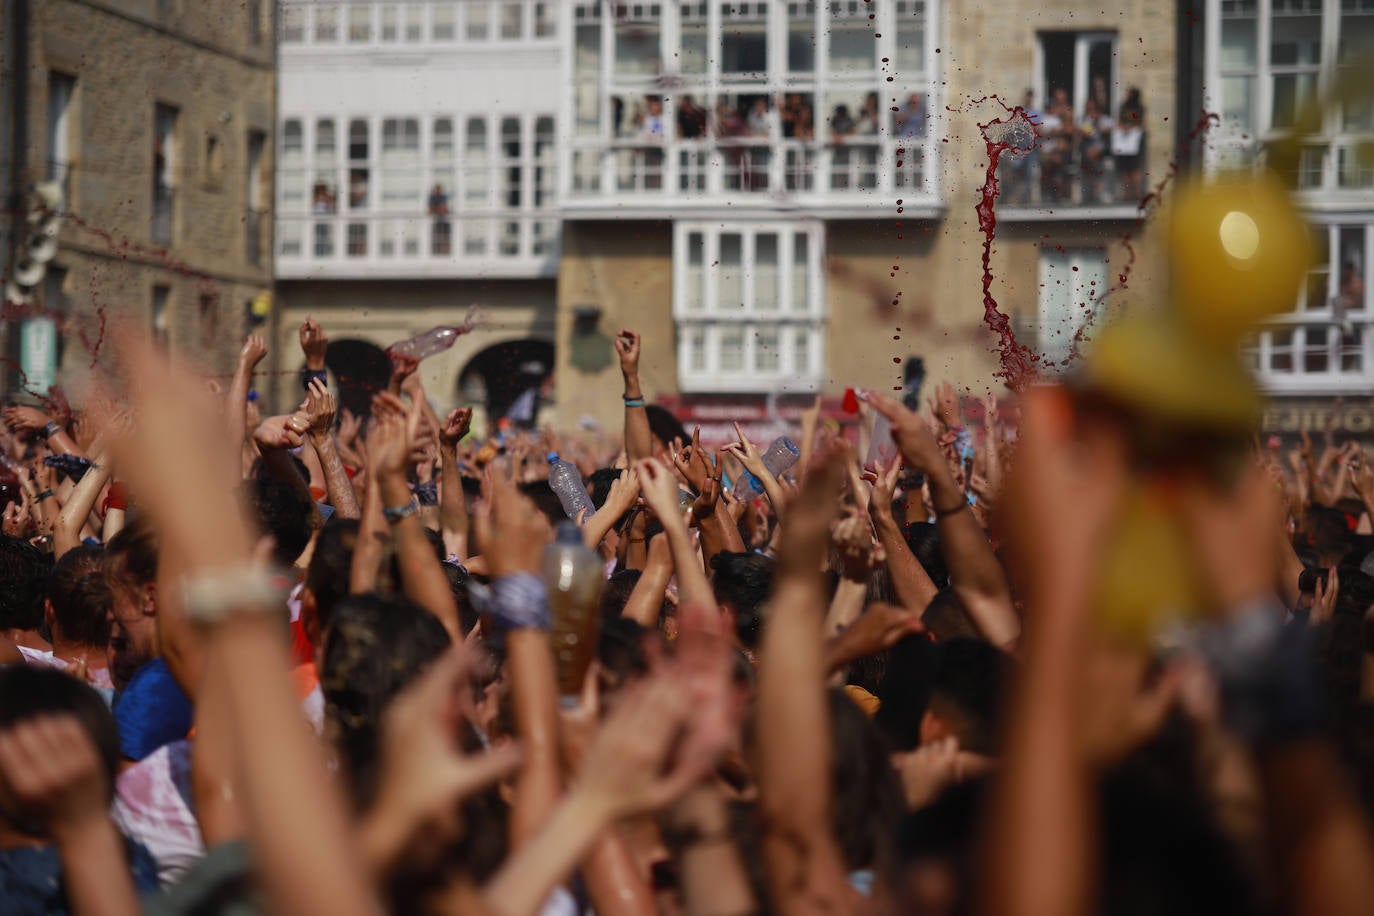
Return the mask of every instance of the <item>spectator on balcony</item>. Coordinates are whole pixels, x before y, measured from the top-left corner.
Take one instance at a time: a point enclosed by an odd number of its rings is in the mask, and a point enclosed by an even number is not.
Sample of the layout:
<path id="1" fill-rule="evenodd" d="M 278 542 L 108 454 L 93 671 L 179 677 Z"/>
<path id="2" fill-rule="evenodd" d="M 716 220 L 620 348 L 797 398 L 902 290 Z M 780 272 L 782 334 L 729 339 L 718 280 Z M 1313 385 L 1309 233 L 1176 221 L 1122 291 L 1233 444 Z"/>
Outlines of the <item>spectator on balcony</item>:
<path id="1" fill-rule="evenodd" d="M 794 128 L 794 135 L 797 140 L 806 141 L 811 141 L 815 139 L 814 117 L 812 107 L 803 103 L 798 111 Z"/>
<path id="2" fill-rule="evenodd" d="M 839 104 L 834 109 L 830 120 L 832 136 L 835 140 L 842 140 L 855 132 L 856 124 L 846 104 Z"/>
<path id="3" fill-rule="evenodd" d="M 448 205 L 448 196 L 441 184 L 436 183 L 429 194 L 427 207 L 429 215 L 436 217 L 445 217 L 449 214 Z"/>
<path id="4" fill-rule="evenodd" d="M 1041 127 L 1041 181 L 1042 201 L 1052 202 L 1065 200 L 1069 197 L 1070 187 L 1068 172 L 1074 156 L 1076 136 L 1074 116 L 1067 92 L 1063 87 L 1055 87 L 1051 95 L 1051 101 L 1042 118 Z"/>
<path id="5" fill-rule="evenodd" d="M 431 249 L 433 254 L 446 255 L 450 253 L 451 245 L 451 227 L 448 219 L 449 211 L 448 195 L 441 184 L 435 183 L 428 197 L 427 207 L 429 215 L 434 218 L 432 229 Z"/>
<path id="6" fill-rule="evenodd" d="M 1358 264 L 1352 260 L 1347 260 L 1343 264 L 1339 290 L 1334 311 L 1338 322 L 1344 324 L 1346 312 L 1363 310 L 1365 298 L 1365 284 Z"/>
<path id="7" fill-rule="evenodd" d="M 334 213 L 336 209 L 336 196 L 325 182 L 316 182 L 312 190 L 312 213 L 322 215 Z"/>
<path id="8" fill-rule="evenodd" d="M 683 139 L 697 139 L 705 137 L 708 114 L 705 108 L 695 102 L 691 95 L 683 95 L 677 104 L 676 117 L 679 137 Z"/>
<path id="9" fill-rule="evenodd" d="M 857 120 L 856 130 L 858 134 L 871 136 L 878 133 L 881 116 L 879 98 L 877 92 L 869 92 L 865 99 L 863 107 Z"/>
<path id="10" fill-rule="evenodd" d="M 765 137 L 770 136 L 770 130 L 772 115 L 766 98 L 760 97 L 753 102 L 747 120 L 747 129 L 750 136 Z"/>
<path id="11" fill-rule="evenodd" d="M 1103 174 L 1108 158 L 1109 142 L 1114 125 L 1113 119 L 1100 108 L 1095 97 L 1090 96 L 1085 103 L 1083 116 L 1079 123 L 1078 150 L 1082 199 L 1084 204 L 1101 202 L 1103 194 Z"/>
<path id="12" fill-rule="evenodd" d="M 1009 204 L 1015 206 L 1026 206 L 1030 204 L 1032 184 L 1040 155 L 1040 142 L 1029 150 L 1004 158 L 1010 173 Z M 1039 139 L 1044 114 L 1034 105 L 1034 92 L 1030 89 L 1026 89 L 1020 108 L 1026 120 L 1035 127 Z"/>
<path id="13" fill-rule="evenodd" d="M 747 130 L 746 122 L 737 109 L 726 99 L 722 98 L 717 105 L 715 129 L 717 137 L 723 139 L 739 137 L 745 134 Z"/>
<path id="14" fill-rule="evenodd" d="M 923 137 L 926 131 L 926 113 L 925 106 L 922 96 L 918 93 L 912 93 L 908 100 L 896 114 L 896 135 L 902 139 L 909 139 Z"/>
<path id="15" fill-rule="evenodd" d="M 798 114 L 803 104 L 800 94 L 790 94 L 785 97 L 781 110 L 782 131 L 784 138 L 794 138 Z"/>
<path id="16" fill-rule="evenodd" d="M 1144 123 L 1145 114 L 1139 88 L 1131 88 L 1122 104 L 1112 133 L 1111 150 L 1115 161 L 1122 199 L 1140 199 L 1143 194 L 1142 176 L 1146 134 Z"/>
<path id="17" fill-rule="evenodd" d="M 640 125 L 640 135 L 648 139 L 660 141 L 664 138 L 663 100 L 659 97 L 649 96 L 645 100 L 646 110 Z"/>

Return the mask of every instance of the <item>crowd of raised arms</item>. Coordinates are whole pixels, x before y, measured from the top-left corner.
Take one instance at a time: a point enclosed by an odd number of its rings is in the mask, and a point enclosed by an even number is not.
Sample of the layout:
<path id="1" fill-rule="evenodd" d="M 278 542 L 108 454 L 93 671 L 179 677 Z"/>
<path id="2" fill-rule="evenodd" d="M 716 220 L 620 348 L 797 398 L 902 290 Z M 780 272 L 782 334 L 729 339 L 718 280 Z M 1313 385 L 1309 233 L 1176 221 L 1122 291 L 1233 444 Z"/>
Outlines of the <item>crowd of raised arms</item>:
<path id="1" fill-rule="evenodd" d="M 523 432 L 477 438 L 468 408 L 437 416 L 410 360 L 401 360 L 363 418 L 338 409 L 325 372 L 326 331 L 310 319 L 301 328 L 304 399 L 295 413 L 262 418 L 248 395 L 266 343 L 249 336 L 226 391 L 133 335 L 119 339 L 114 370 L 83 392 L 4 410 L 3 464 L 18 482 L 0 541 L 0 913 L 561 914 L 1054 914 L 1374 913 L 1374 533 L 1374 468 L 1353 442 L 1256 443 L 1236 481 L 1181 475 L 1170 486 L 1207 601 L 1199 624 L 1140 649 L 1102 638 L 1094 598 L 1130 468 L 1122 424 L 1076 412 L 1063 388 L 1035 387 L 1013 401 L 963 399 L 942 383 L 923 414 L 881 393 L 862 393 L 857 430 L 808 412 L 793 432 L 801 459 L 777 480 L 747 436 L 708 449 L 640 389 L 638 334 L 615 338 L 626 390 L 621 442 Z M 547 451 L 578 465 L 595 505 L 574 530 L 604 564 L 596 656 L 574 696 L 558 681 L 543 557 L 565 515 L 548 480 Z M 865 466 L 870 434 L 892 439 L 895 459 Z M 763 493 L 729 488 L 749 472 Z"/>

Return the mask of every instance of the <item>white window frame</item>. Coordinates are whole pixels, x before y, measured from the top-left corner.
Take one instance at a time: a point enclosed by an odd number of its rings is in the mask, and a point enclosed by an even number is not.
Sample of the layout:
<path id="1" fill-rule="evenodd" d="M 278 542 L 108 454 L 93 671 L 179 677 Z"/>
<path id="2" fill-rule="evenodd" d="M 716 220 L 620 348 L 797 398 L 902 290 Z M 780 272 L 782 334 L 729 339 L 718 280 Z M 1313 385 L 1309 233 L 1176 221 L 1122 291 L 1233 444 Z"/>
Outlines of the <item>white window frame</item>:
<path id="1" fill-rule="evenodd" d="M 806 203 L 890 207 L 892 197 L 903 197 L 906 209 L 936 205 L 940 199 L 938 113 L 942 111 L 939 44 L 942 0 L 923 0 L 923 69 L 917 73 L 896 73 L 880 61 L 896 57 L 896 0 L 876 0 L 858 5 L 874 12 L 874 68 L 862 73 L 831 70 L 829 28 L 832 0 L 815 0 L 816 66 L 813 72 L 792 74 L 788 70 L 789 2 L 723 4 L 766 9 L 767 71 L 749 76 L 722 73 L 723 0 L 707 1 L 707 66 L 704 73 L 676 73 L 684 3 L 693 7 L 702 0 L 659 0 L 662 79 L 675 87 L 664 97 L 663 116 L 668 138 L 615 137 L 612 114 L 614 100 L 621 99 L 627 114 L 645 94 L 662 94 L 654 79 L 616 76 L 614 55 L 617 20 L 603 0 L 568 0 L 570 31 L 579 23 L 599 24 L 601 35 L 598 75 L 599 121 L 595 134 L 576 134 L 571 123 L 564 134 L 561 196 L 568 203 L 656 197 L 717 207 L 727 200 L 736 208 L 749 201 L 772 210 L 780 196 Z M 776 100 L 791 92 L 810 96 L 816 139 L 806 142 L 784 137 L 775 109 L 768 135 L 724 142 L 718 137 L 676 138 L 676 100 L 687 93 L 711 112 L 723 96 L 764 95 Z M 876 136 L 856 135 L 836 144 L 828 134 L 829 105 L 853 97 L 859 107 L 868 92 L 878 93 L 882 123 Z M 915 143 L 894 135 L 890 98 L 904 99 L 914 93 L 922 96 L 927 116 L 926 134 Z M 876 182 L 873 187 L 830 186 L 833 175 L 846 175 L 846 163 L 876 146 Z M 730 187 L 729 178 L 742 150 L 768 178 L 745 191 Z M 576 112 L 580 89 L 572 53 L 565 63 L 567 83 L 565 111 Z M 574 165 L 596 156 L 595 178 L 574 189 L 574 176 L 591 173 Z M 808 180 L 789 180 L 789 162 L 799 164 Z M 629 12 L 644 14 L 650 3 L 629 3 Z M 705 180 L 691 181 L 702 171 Z"/>
<path id="2" fill-rule="evenodd" d="M 1304 66 L 1276 66 L 1271 63 L 1272 36 L 1275 28 L 1274 9 L 1286 0 L 1256 0 L 1256 63 L 1253 70 L 1224 70 L 1221 66 L 1221 17 L 1224 0 L 1207 0 L 1204 43 L 1205 109 L 1221 114 L 1222 126 L 1214 132 L 1204 151 L 1206 169 L 1210 173 L 1251 164 L 1265 143 L 1287 136 L 1289 130 L 1273 128 L 1273 81 L 1275 76 L 1297 72 L 1317 72 L 1316 96 L 1323 97 L 1337 77 L 1342 19 L 1342 0 L 1319 0 L 1321 15 L 1321 64 L 1315 68 Z M 1351 193 L 1366 198 L 1374 196 L 1374 172 L 1369 169 L 1366 155 L 1363 169 L 1352 163 L 1354 169 L 1365 173 L 1363 180 L 1357 176 L 1353 185 L 1341 185 L 1341 160 L 1356 156 L 1358 149 L 1374 137 L 1374 131 L 1346 131 L 1340 106 L 1333 105 L 1324 115 L 1319 137 L 1306 147 L 1300 167 L 1306 182 L 1300 186 L 1310 205 L 1319 206 L 1348 204 Z M 1222 76 L 1250 76 L 1254 79 L 1253 114 L 1250 123 L 1229 123 L 1222 93 Z M 1362 0 L 1369 12 L 1374 14 L 1374 3 Z"/>
<path id="3" fill-rule="evenodd" d="M 564 0 L 317 0 L 287 0 L 280 5 L 280 43 L 287 48 L 306 47 L 352 51 L 383 47 L 401 50 L 459 45 L 478 47 L 490 45 L 533 44 L 548 46 L 560 41 Z M 320 40 L 316 34 L 318 9 L 329 8 L 336 19 L 333 39 Z M 517 34 L 507 33 L 503 27 L 510 9 L 518 9 L 520 27 Z M 476 9 L 485 15 L 485 31 L 472 37 L 468 35 L 468 20 L 477 21 Z M 350 24 L 358 21 L 368 22 L 368 34 L 365 40 L 353 40 Z M 444 10 L 444 24 L 452 33 L 441 37 L 434 32 L 438 9 Z M 391 27 L 391 37 L 383 37 L 383 25 Z M 355 20 L 354 11 L 363 14 Z"/>
<path id="4" fill-rule="evenodd" d="M 673 244 L 673 313 L 677 328 L 678 375 L 679 389 L 685 393 L 720 392 L 810 392 L 819 390 L 825 371 L 826 295 L 824 285 L 824 226 L 818 221 L 768 220 L 751 222 L 675 221 Z M 769 311 L 753 307 L 753 274 L 748 268 L 758 234 L 772 234 L 778 237 L 778 307 Z M 719 302 L 719 255 L 721 235 L 741 235 L 740 282 L 744 308 L 726 311 Z M 701 262 L 703 297 L 701 310 L 687 310 L 688 248 L 691 235 L 701 234 L 703 245 Z M 755 330 L 766 327 L 779 330 L 778 369 L 770 373 L 754 369 Z M 807 246 L 807 296 L 804 311 L 791 310 L 793 256 L 797 245 Z M 743 368 L 725 371 L 720 366 L 722 332 L 733 327 L 744 330 Z M 705 333 L 707 361 L 704 370 L 691 368 L 691 335 L 698 330 Z M 811 365 L 801 372 L 794 365 L 795 344 L 799 335 L 807 340 Z"/>
<path id="5" fill-rule="evenodd" d="M 1271 320 L 1266 328 L 1258 333 L 1249 354 L 1259 382 L 1268 391 L 1275 394 L 1347 394 L 1367 396 L 1374 387 L 1374 292 L 1367 283 L 1374 275 L 1371 264 L 1374 253 L 1374 210 L 1355 215 L 1336 215 L 1318 218 L 1314 231 L 1328 233 L 1328 270 L 1326 300 L 1319 308 L 1295 308 Z M 1338 244 L 1342 228 L 1362 228 L 1364 232 L 1362 259 L 1365 282 L 1364 300 L 1360 308 L 1346 309 L 1343 315 L 1337 314 L 1331 306 L 1339 292 L 1342 252 Z M 1326 329 L 1328 355 L 1326 372 L 1308 372 L 1303 366 L 1308 328 Z M 1339 343 L 1333 352 L 1331 345 L 1342 324 L 1359 333 L 1358 350 L 1361 354 L 1361 370 L 1341 371 Z M 1279 347 L 1275 335 L 1293 333 L 1291 343 L 1282 347 L 1291 353 L 1292 369 L 1274 370 L 1270 363 Z M 1299 305 L 1304 305 L 1305 289 L 1300 294 Z"/>
<path id="6" fill-rule="evenodd" d="M 1110 78 L 1110 94 L 1114 108 L 1119 108 L 1123 96 L 1120 75 L 1119 33 L 1115 30 L 1093 29 L 1076 30 L 1070 29 L 1049 29 L 1036 32 L 1033 60 L 1033 74 L 1032 87 L 1037 104 L 1042 110 L 1050 104 L 1049 92 L 1051 88 L 1045 82 L 1045 54 L 1042 38 L 1047 34 L 1074 34 L 1074 84 L 1068 88 L 1075 119 L 1081 117 L 1085 103 L 1090 93 L 1088 66 L 1089 49 L 1091 44 L 1105 40 L 1110 42 L 1112 49 L 1112 72 Z M 1114 110 L 1106 113 L 1115 119 L 1116 114 Z"/>
<path id="7" fill-rule="evenodd" d="M 1039 251 L 1035 349 L 1044 357 L 1056 356 L 1045 369 L 1052 374 L 1068 368 L 1064 363 L 1072 356 L 1075 346 L 1071 337 L 1067 347 L 1061 339 L 1050 340 L 1048 335 L 1055 332 L 1068 332 L 1075 337 L 1086 324 L 1102 319 L 1110 283 L 1110 277 L 1107 248 L 1098 246 L 1064 246 L 1062 251 L 1057 247 L 1042 246 Z M 1067 291 L 1069 314 L 1051 314 L 1050 287 L 1059 275 L 1051 276 L 1055 261 L 1062 261 L 1063 269 L 1068 271 L 1073 285 Z M 1091 320 L 1085 314 L 1079 319 L 1078 307 L 1090 301 L 1094 304 Z M 1090 275 L 1099 275 L 1102 279 L 1102 287 L 1094 289 L 1088 282 Z M 1084 268 L 1101 268 L 1091 272 Z"/>

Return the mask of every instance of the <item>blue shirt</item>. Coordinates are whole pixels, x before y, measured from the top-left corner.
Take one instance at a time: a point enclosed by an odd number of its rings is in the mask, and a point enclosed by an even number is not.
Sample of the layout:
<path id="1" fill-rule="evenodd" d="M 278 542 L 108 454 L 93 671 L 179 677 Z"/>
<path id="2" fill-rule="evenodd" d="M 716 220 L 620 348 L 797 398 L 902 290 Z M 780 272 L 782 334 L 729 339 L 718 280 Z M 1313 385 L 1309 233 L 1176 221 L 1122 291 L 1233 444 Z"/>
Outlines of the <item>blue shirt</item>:
<path id="1" fill-rule="evenodd" d="M 112 709 L 118 730 L 121 755 L 132 760 L 141 760 L 165 744 L 187 737 L 192 725 L 193 712 L 191 703 L 176 683 L 165 663 L 159 658 L 147 663 L 137 670 L 123 691 L 116 696 Z"/>
<path id="2" fill-rule="evenodd" d="M 0 916 L 67 916 L 69 910 L 60 858 L 56 846 L 21 847 L 0 850 Z M 140 896 L 155 892 L 158 888 L 156 864 L 148 850 L 140 844 L 125 840 L 131 874 L 136 889 Z"/>

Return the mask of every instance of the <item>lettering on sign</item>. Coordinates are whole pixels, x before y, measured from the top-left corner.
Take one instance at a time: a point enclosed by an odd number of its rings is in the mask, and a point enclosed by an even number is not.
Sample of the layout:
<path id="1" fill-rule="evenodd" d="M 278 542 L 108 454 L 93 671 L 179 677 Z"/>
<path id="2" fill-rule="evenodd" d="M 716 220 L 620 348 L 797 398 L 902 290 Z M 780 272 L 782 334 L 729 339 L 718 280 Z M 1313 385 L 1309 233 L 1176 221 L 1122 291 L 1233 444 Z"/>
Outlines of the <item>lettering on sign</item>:
<path id="1" fill-rule="evenodd" d="M 1265 434 L 1280 434 L 1321 433 L 1332 427 L 1337 434 L 1366 435 L 1374 431 L 1374 400 L 1353 403 L 1325 402 L 1305 402 L 1273 404 L 1266 408 L 1263 416 L 1262 429 Z"/>

